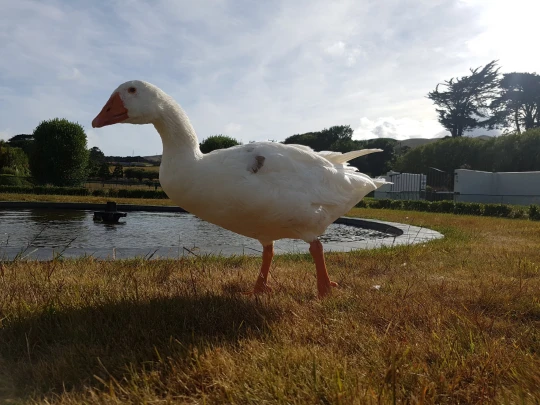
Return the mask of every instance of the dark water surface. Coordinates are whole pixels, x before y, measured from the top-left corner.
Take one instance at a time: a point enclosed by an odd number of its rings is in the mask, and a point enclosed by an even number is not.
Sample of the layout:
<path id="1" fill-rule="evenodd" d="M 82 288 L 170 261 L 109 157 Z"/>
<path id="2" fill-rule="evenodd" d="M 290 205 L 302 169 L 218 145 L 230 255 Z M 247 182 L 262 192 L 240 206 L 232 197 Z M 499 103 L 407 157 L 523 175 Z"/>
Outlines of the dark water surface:
<path id="1" fill-rule="evenodd" d="M 77 210 L 28 209 L 26 210 L 0 210 L 0 259 L 13 259 L 16 255 L 37 259 L 47 259 L 60 252 L 65 256 L 70 257 L 88 255 L 105 258 L 116 257 L 120 258 L 152 255 L 156 257 L 176 257 L 191 253 L 236 254 L 256 254 L 262 250 L 258 241 L 241 236 L 201 220 L 189 213 L 129 212 L 126 218 L 122 218 L 120 224 L 111 225 L 93 221 L 93 212 Z M 320 239 L 324 244 L 331 245 L 353 242 L 371 241 L 392 236 L 381 232 L 344 225 L 332 224 Z M 304 241 L 284 239 L 276 242 L 276 253 L 297 252 L 304 252 L 308 246 Z"/>

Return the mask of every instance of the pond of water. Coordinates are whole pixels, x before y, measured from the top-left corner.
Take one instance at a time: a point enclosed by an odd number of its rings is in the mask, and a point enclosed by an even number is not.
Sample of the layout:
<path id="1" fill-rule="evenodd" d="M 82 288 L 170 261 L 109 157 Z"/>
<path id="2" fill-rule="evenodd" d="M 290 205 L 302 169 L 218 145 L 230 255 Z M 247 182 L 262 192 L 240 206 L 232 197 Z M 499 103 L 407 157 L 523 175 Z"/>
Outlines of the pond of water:
<path id="1" fill-rule="evenodd" d="M 17 255 L 40 259 L 49 258 L 52 254 L 62 252 L 66 256 L 93 255 L 97 257 L 128 257 L 152 255 L 162 257 L 176 257 L 191 253 L 236 254 L 256 254 L 262 250 L 258 241 L 241 236 L 204 221 L 189 213 L 151 212 L 137 211 L 128 213 L 126 218 L 121 219 L 121 223 L 112 225 L 93 221 L 93 211 L 44 209 L 28 209 L 24 210 L 0 210 L 0 259 L 11 259 Z M 386 238 L 394 236 L 385 233 L 346 225 L 332 224 L 320 239 L 328 246 Z M 276 253 L 304 252 L 308 246 L 304 241 L 284 239 L 276 242 Z"/>

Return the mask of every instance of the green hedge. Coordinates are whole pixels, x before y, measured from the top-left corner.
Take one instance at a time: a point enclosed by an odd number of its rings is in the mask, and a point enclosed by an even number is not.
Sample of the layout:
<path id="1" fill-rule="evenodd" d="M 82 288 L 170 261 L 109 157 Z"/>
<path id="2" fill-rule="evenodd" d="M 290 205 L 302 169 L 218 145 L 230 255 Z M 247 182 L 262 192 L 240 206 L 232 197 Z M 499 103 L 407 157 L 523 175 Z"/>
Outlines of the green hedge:
<path id="1" fill-rule="evenodd" d="M 26 177 L 22 177 L 10 174 L 0 174 L 0 186 L 31 186 L 32 184 L 28 181 Z"/>
<path id="2" fill-rule="evenodd" d="M 0 186 L 0 193 L 23 193 L 27 194 L 50 195 L 80 195 L 84 196 L 88 195 L 92 195 L 91 190 L 83 187 L 66 187 L 44 186 Z"/>
<path id="3" fill-rule="evenodd" d="M 98 189 L 92 190 L 82 187 L 78 188 L 45 186 L 37 186 L 33 187 L 29 186 L 18 186 L 0 185 L 0 193 L 32 194 L 43 195 L 65 195 L 88 196 L 110 197 L 129 198 L 162 199 L 167 199 L 168 197 L 163 190 L 119 189 Z"/>
<path id="4" fill-rule="evenodd" d="M 528 215 L 530 220 L 534 220 L 539 221 L 540 219 L 540 206 L 536 205 L 530 205 L 528 211 Z"/>
<path id="5" fill-rule="evenodd" d="M 423 200 L 402 200 L 380 199 L 364 199 L 355 206 L 362 208 L 389 209 L 444 213 L 450 213 L 458 215 L 470 215 L 496 217 L 511 218 L 523 218 L 527 216 L 525 211 L 522 207 L 502 204 L 487 204 L 446 201 L 439 201 L 431 202 Z M 530 220 L 540 221 L 540 206 L 536 205 L 529 205 L 527 214 Z"/>

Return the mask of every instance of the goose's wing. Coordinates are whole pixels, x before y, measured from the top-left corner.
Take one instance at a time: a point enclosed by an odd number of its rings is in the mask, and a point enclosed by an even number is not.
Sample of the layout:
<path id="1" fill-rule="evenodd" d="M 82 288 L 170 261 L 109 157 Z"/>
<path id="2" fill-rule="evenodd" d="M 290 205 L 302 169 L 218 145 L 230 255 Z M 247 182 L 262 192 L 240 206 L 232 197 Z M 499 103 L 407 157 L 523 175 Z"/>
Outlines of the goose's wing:
<path id="1" fill-rule="evenodd" d="M 345 161 L 380 150 L 367 150 L 350 152 L 343 154 L 335 152 L 314 152 L 311 148 L 301 145 L 287 145 L 269 142 L 260 142 L 235 147 L 216 152 L 216 157 L 220 156 L 223 170 L 230 172 L 236 172 L 243 180 L 242 184 L 255 188 L 259 187 L 271 189 L 275 198 L 287 200 L 294 198 L 298 199 L 300 194 L 312 204 L 329 205 L 349 205 L 351 200 L 357 200 L 380 186 L 379 182 L 362 173 L 358 172 L 356 168 L 349 166 Z"/>

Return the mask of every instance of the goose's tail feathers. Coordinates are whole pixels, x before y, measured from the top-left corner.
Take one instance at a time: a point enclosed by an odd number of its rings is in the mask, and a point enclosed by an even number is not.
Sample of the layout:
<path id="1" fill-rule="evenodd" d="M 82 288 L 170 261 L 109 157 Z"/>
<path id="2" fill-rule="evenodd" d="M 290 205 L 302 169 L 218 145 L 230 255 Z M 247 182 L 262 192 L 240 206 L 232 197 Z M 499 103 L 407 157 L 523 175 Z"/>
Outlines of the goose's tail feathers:
<path id="1" fill-rule="evenodd" d="M 344 153 L 328 151 L 322 151 L 318 153 L 331 162 L 335 164 L 343 164 L 349 161 L 358 157 L 377 152 L 382 152 L 382 149 L 364 149 L 360 150 L 352 151 Z"/>

